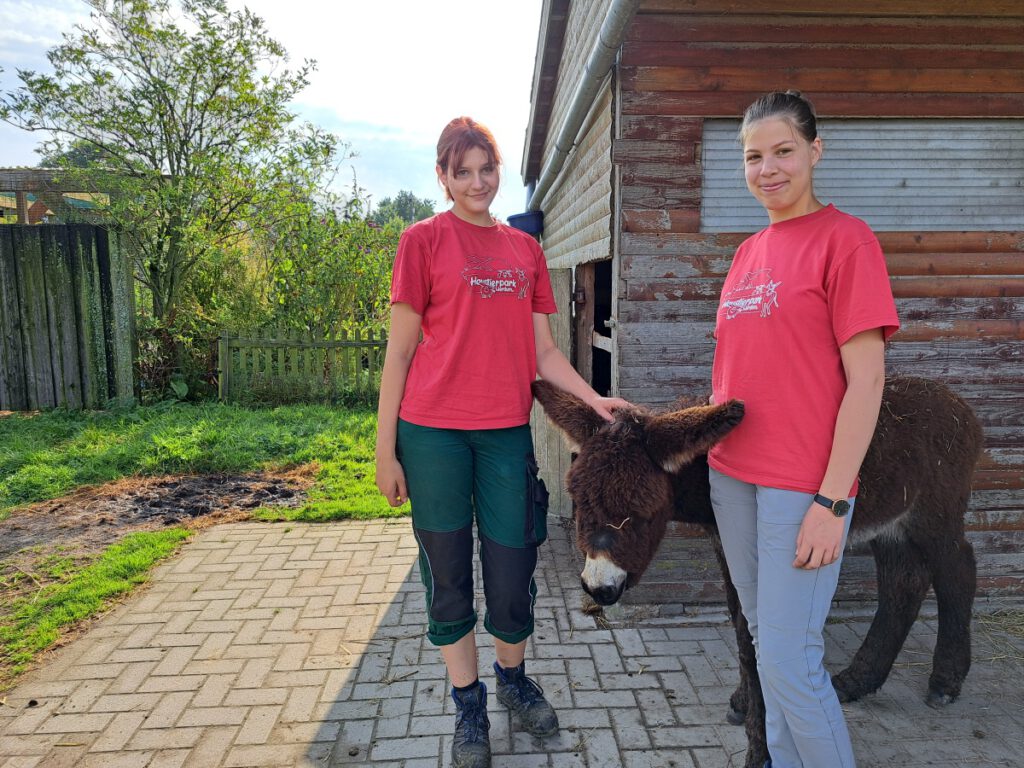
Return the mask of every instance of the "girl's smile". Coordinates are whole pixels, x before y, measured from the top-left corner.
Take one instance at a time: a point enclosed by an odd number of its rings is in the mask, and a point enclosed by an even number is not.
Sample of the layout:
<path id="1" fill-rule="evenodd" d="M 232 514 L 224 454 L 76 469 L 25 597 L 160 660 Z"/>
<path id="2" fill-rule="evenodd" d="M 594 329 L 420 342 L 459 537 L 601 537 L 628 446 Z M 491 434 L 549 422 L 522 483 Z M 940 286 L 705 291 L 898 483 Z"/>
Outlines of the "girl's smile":
<path id="1" fill-rule="evenodd" d="M 744 161 L 746 182 L 749 190 L 767 210 L 771 222 L 775 223 L 807 214 L 819 209 L 823 206 L 813 195 L 812 170 L 821 156 L 821 140 L 817 138 L 810 142 L 800 136 L 788 120 L 780 118 L 765 118 L 752 124 L 744 134 Z"/>
<path id="2" fill-rule="evenodd" d="M 497 193 L 500 181 L 500 173 L 497 165 L 485 150 L 479 147 L 471 147 L 465 153 L 457 168 L 449 168 L 446 173 L 440 167 L 436 169 L 440 183 L 446 188 L 453 203 L 452 212 L 465 221 L 482 226 L 490 226 L 494 222 L 488 210 Z"/>

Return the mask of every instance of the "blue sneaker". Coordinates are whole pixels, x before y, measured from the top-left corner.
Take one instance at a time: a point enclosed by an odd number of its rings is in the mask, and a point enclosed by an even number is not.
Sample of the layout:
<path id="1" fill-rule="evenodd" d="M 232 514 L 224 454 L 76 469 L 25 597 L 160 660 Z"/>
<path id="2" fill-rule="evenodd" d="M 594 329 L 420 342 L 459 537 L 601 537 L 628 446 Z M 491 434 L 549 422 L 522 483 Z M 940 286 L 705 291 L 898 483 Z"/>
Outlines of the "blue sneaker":
<path id="1" fill-rule="evenodd" d="M 495 662 L 494 667 L 497 679 L 497 697 L 500 702 L 517 715 L 524 729 L 534 736 L 543 737 L 554 735 L 559 729 L 557 716 L 550 704 L 544 699 L 543 690 L 536 682 L 525 675 L 525 662 L 514 668 L 507 671 Z"/>
<path id="2" fill-rule="evenodd" d="M 491 753 L 489 741 L 489 720 L 487 714 L 487 690 L 482 680 L 477 686 L 468 691 L 461 692 L 453 689 L 451 694 L 457 709 L 457 717 L 454 738 L 452 743 L 451 754 L 453 768 L 489 768 L 491 764 Z"/>

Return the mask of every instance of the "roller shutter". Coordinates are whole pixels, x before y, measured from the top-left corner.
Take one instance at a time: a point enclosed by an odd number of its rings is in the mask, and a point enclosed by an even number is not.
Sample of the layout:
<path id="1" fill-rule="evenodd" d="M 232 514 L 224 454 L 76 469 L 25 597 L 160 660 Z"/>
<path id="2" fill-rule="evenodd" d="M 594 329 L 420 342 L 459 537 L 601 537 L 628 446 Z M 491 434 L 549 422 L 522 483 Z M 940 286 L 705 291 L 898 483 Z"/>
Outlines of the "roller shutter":
<path id="1" fill-rule="evenodd" d="M 815 170 L 815 188 L 818 198 L 865 220 L 875 231 L 1024 231 L 1024 120 L 874 119 L 832 119 L 820 121 L 819 131 L 825 146 L 824 157 Z M 706 120 L 702 152 L 704 168 L 702 208 L 702 232 L 740 232 L 757 230 L 768 224 L 765 212 L 745 187 L 737 120 Z"/>

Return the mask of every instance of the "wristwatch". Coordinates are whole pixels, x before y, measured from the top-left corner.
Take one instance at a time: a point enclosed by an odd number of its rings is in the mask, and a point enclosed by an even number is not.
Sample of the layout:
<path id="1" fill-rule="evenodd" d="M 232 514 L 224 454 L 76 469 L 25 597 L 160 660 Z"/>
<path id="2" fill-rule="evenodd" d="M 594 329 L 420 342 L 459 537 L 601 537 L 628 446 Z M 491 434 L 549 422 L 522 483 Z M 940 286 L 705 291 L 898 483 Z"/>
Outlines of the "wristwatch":
<path id="1" fill-rule="evenodd" d="M 829 509 L 835 517 L 844 517 L 850 511 L 850 503 L 845 499 L 832 500 L 818 493 L 815 493 L 813 500 L 820 505 Z"/>

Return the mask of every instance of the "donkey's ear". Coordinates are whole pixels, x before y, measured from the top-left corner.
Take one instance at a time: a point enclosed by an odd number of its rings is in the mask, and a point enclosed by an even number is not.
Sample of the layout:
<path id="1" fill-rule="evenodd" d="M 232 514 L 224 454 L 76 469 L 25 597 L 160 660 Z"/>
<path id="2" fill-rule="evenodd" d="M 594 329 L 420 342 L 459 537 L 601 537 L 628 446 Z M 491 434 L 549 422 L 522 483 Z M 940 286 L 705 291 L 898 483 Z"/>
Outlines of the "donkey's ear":
<path id="1" fill-rule="evenodd" d="M 571 451 L 578 452 L 581 444 L 595 433 L 604 423 L 604 419 L 579 398 L 543 380 L 535 380 L 531 385 L 532 392 L 548 417 L 565 435 Z"/>
<path id="2" fill-rule="evenodd" d="M 668 472 L 675 472 L 709 449 L 737 425 L 744 415 L 743 402 L 732 400 L 722 405 L 692 407 L 660 415 L 651 419 L 646 428 L 646 448 L 652 459 Z"/>

